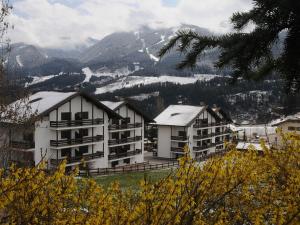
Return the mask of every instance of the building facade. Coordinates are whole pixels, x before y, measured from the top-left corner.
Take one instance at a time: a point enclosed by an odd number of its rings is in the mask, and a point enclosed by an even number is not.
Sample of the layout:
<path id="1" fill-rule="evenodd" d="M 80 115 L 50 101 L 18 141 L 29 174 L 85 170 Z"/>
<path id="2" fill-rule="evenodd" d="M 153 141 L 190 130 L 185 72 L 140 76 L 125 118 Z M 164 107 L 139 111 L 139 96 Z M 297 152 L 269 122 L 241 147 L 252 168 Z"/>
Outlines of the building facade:
<path id="1" fill-rule="evenodd" d="M 287 116 L 277 120 L 272 123 L 272 126 L 275 127 L 279 128 L 283 133 L 291 132 L 296 134 L 299 135 L 300 135 L 300 113 L 295 113 L 297 114 Z M 274 142 L 277 144 L 273 144 L 279 146 L 283 144 L 282 141 L 282 139 L 279 132 L 276 135 L 276 139 Z"/>
<path id="2" fill-rule="evenodd" d="M 109 153 L 108 158 L 109 162 L 109 166 L 113 167 L 120 165 L 136 163 L 140 163 L 144 162 L 144 136 L 145 124 L 151 121 L 150 119 L 132 105 L 127 102 L 123 101 L 118 102 L 102 101 L 102 103 L 111 109 L 123 118 L 122 120 L 116 118 L 111 120 L 110 121 L 108 129 L 109 133 L 108 149 Z"/>
<path id="3" fill-rule="evenodd" d="M 8 124 L 7 129 L 3 129 L 2 132 L 6 132 L 8 138 L 7 142 L 11 151 L 11 161 L 17 162 L 21 160 L 18 156 L 21 152 L 28 156 L 32 155 L 32 164 L 36 165 L 42 161 L 48 161 L 48 168 L 56 168 L 63 160 L 67 160 L 67 167 L 71 168 L 76 165 L 82 164 L 83 159 L 89 168 L 104 168 L 109 166 L 109 153 L 108 149 L 109 139 L 109 121 L 115 119 L 122 119 L 119 115 L 90 96 L 83 93 L 71 92 L 67 93 L 55 92 L 39 92 L 29 97 L 28 102 L 32 114 L 36 114 L 37 118 L 31 128 L 22 129 L 17 127 L 11 130 Z"/>
<path id="4" fill-rule="evenodd" d="M 171 105 L 154 119 L 157 125 L 158 132 L 157 139 L 157 156 L 163 158 L 176 158 L 181 157 L 184 153 L 184 146 L 188 145 L 192 159 L 193 158 L 197 158 L 205 155 L 224 150 L 225 148 L 224 142 L 230 138 L 230 134 L 229 125 L 230 119 L 223 117 L 216 109 L 215 111 L 206 106 Z"/>

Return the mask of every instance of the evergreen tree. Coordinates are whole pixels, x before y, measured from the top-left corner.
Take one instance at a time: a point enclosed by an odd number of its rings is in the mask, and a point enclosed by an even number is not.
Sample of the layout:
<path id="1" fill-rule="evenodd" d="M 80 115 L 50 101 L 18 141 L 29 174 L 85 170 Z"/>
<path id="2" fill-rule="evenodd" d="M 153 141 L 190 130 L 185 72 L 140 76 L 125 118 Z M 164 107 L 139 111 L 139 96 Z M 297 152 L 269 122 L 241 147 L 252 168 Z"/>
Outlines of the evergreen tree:
<path id="1" fill-rule="evenodd" d="M 178 32 L 176 36 L 169 41 L 169 43 L 160 50 L 159 55 L 161 57 L 176 46 L 178 51 L 185 54 L 185 59 L 178 65 L 178 69 L 190 67 L 195 67 L 200 56 L 208 49 L 219 48 L 221 53 L 215 67 L 222 68 L 229 65 L 233 70 L 232 74 L 234 82 L 241 77 L 248 79 L 259 80 L 274 72 L 281 75 L 286 82 L 286 87 L 288 92 L 295 92 L 300 90 L 300 7 L 300 1 L 290 0 L 253 0 L 253 8 L 247 12 L 238 12 L 232 15 L 231 19 L 235 32 L 218 36 L 202 36 L 192 31 L 183 30 Z M 273 47 L 281 39 L 283 39 L 283 50 L 277 54 L 274 54 Z M 254 29 L 249 32 L 245 31 L 249 24 L 254 24 Z"/>

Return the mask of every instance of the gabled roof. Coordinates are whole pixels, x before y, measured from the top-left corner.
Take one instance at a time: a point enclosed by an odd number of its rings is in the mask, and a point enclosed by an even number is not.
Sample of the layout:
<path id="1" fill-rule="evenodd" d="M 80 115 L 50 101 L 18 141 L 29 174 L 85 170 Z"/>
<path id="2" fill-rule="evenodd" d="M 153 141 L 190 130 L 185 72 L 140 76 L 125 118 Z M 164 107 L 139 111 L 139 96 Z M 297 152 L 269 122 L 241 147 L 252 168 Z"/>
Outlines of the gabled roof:
<path id="1" fill-rule="evenodd" d="M 203 106 L 178 105 L 171 105 L 165 109 L 162 113 L 157 116 L 154 120 L 158 125 L 177 126 L 187 126 L 202 112 L 207 108 Z"/>
<path id="2" fill-rule="evenodd" d="M 101 103 L 105 105 L 111 109 L 115 111 L 116 111 L 124 105 L 126 105 L 126 106 L 142 116 L 146 122 L 153 122 L 153 120 L 146 115 L 146 114 L 130 103 L 126 101 L 120 101 L 116 102 L 108 101 L 101 101 Z"/>
<path id="3" fill-rule="evenodd" d="M 281 118 L 271 123 L 272 126 L 277 126 L 287 122 L 296 122 L 300 123 L 300 112 L 296 113 L 297 114 L 286 116 L 288 117 Z"/>
<path id="4" fill-rule="evenodd" d="M 119 115 L 109 108 L 101 103 L 93 97 L 85 93 L 81 92 L 64 92 L 46 91 L 38 92 L 28 97 L 28 99 L 24 99 L 18 100 L 10 105 L 10 107 L 15 108 L 18 114 L 24 115 L 25 113 L 29 116 L 34 114 L 38 116 L 45 116 L 49 114 L 49 113 L 70 100 L 78 96 L 81 96 L 91 102 L 99 108 L 103 110 L 107 113 L 110 118 L 121 118 Z M 28 107 L 25 106 L 30 106 Z"/>

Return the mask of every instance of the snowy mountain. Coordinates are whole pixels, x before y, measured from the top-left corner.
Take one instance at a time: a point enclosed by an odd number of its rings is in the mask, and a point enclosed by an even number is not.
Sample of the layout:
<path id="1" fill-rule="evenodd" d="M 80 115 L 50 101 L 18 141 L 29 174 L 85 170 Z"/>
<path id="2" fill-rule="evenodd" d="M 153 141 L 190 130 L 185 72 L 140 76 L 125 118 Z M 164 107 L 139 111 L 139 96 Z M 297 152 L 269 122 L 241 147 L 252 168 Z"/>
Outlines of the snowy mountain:
<path id="1" fill-rule="evenodd" d="M 183 26 L 163 29 L 153 29 L 146 27 L 142 27 L 136 31 L 112 33 L 101 40 L 90 38 L 80 45 L 72 49 L 57 49 L 41 48 L 36 46 L 20 43 L 11 45 L 11 50 L 6 56 L 7 68 L 14 73 L 23 76 L 47 76 L 64 72 L 81 72 L 82 69 L 87 67 L 94 73 L 104 73 L 114 74 L 118 75 L 118 71 L 128 68 L 129 74 L 140 76 L 156 76 L 163 75 L 190 76 L 194 73 L 217 73 L 213 67 L 213 62 L 218 54 L 217 51 L 209 51 L 199 64 L 199 67 L 192 74 L 189 70 L 183 71 L 177 71 L 175 68 L 176 64 L 182 59 L 179 53 L 175 51 L 171 51 L 166 57 L 159 59 L 157 56 L 158 51 L 173 37 L 178 30 L 190 29 L 202 34 L 207 35 L 211 34 L 208 30 L 194 26 L 188 25 L 181 25 Z"/>

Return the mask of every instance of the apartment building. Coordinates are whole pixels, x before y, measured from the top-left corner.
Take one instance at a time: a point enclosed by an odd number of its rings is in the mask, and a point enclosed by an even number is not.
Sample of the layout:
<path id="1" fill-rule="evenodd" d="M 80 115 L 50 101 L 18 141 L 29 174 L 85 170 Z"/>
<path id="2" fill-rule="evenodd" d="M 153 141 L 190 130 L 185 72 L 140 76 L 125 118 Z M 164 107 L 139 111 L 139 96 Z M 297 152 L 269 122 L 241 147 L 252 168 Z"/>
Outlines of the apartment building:
<path id="1" fill-rule="evenodd" d="M 131 104 L 125 101 L 114 102 L 108 101 L 102 101 L 101 103 L 105 105 L 123 118 L 122 120 L 117 118 L 110 120 L 109 127 L 108 126 L 109 134 L 109 139 L 108 143 L 109 153 L 108 158 L 109 162 L 109 166 L 113 167 L 126 164 L 136 163 L 140 163 L 144 162 L 144 134 L 145 124 L 153 121 L 138 109 Z"/>
<path id="2" fill-rule="evenodd" d="M 89 95 L 83 93 L 75 92 L 61 93 L 63 92 L 39 92 L 30 96 L 27 101 L 26 106 L 30 106 L 30 114 L 34 114 L 38 118 L 31 127 L 27 127 L 25 130 L 16 126 L 11 126 L 9 121 L 4 122 L 0 132 L 7 136 L 5 143 L 9 146 L 11 154 L 10 160 L 17 163 L 26 161 L 35 166 L 43 160 L 48 162 L 48 167 L 51 168 L 57 167 L 63 160 L 66 160 L 68 168 L 82 163 L 83 159 L 90 168 L 104 168 L 109 166 L 109 154 L 108 149 L 109 137 L 109 133 L 108 129 L 110 120 L 120 120 L 121 116 Z M 10 106 L 17 107 L 19 100 Z M 28 113 L 21 110 L 19 116 L 23 113 Z"/>
<path id="3" fill-rule="evenodd" d="M 187 145 L 190 150 L 191 158 L 197 158 L 204 155 L 224 150 L 224 141 L 230 139 L 230 130 L 228 126 L 231 120 L 221 109 L 214 109 L 214 110 L 207 106 L 174 105 L 171 105 L 154 119 L 158 127 L 157 148 L 157 156 L 163 158 L 178 158 L 184 154 L 184 146 Z"/>

